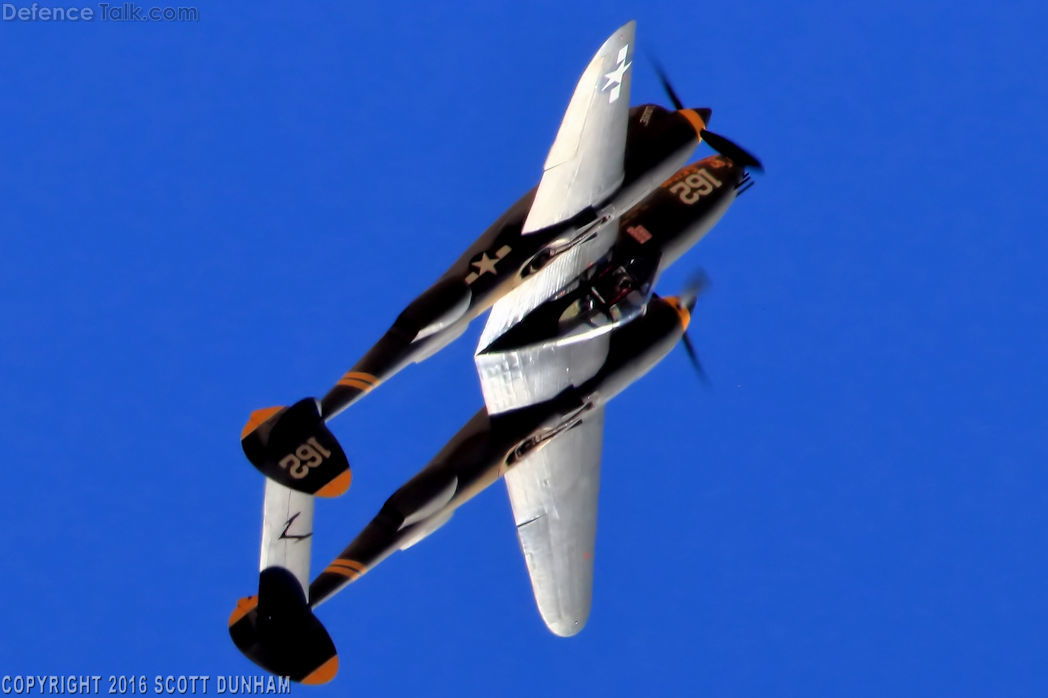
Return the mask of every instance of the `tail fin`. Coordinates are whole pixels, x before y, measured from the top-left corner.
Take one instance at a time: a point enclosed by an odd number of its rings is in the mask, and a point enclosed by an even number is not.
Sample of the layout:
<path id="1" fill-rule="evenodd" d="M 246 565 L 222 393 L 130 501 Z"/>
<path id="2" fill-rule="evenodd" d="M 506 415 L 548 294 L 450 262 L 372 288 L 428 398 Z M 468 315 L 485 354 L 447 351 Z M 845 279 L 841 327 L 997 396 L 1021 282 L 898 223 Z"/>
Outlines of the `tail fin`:
<path id="1" fill-rule="evenodd" d="M 291 572 L 279 565 L 265 568 L 259 575 L 259 595 L 240 599 L 229 619 L 229 632 L 234 643 L 248 658 L 267 671 L 307 684 L 323 684 L 334 678 L 338 669 L 337 651 L 325 628 L 312 612 L 301 585 Z"/>
<path id="2" fill-rule="evenodd" d="M 306 398 L 289 407 L 272 407 L 253 412 L 242 432 L 242 447 L 249 461 L 271 480 L 297 491 L 321 497 L 334 497 L 342 494 L 350 487 L 351 475 L 348 461 L 344 452 L 322 418 L 319 403 L 315 398 Z"/>
<path id="3" fill-rule="evenodd" d="M 235 644 L 247 657 L 266 670 L 305 683 L 325 683 L 335 676 L 338 664 L 336 651 L 328 634 L 309 606 L 306 593 L 309 582 L 314 509 L 315 502 L 312 496 L 289 489 L 268 479 L 265 486 L 258 595 L 240 599 L 229 619 L 229 632 Z"/>

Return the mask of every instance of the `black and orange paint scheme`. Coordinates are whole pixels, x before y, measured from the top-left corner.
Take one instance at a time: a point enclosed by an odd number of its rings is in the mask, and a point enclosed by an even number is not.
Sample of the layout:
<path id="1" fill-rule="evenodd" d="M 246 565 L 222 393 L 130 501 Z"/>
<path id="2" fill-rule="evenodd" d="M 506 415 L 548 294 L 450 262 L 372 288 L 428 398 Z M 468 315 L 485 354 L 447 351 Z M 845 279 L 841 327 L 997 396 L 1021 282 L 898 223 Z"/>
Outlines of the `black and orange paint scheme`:
<path id="1" fill-rule="evenodd" d="M 268 408 L 253 412 L 241 440 L 246 456 L 264 475 L 288 487 L 324 498 L 341 495 L 349 487 L 349 463 L 325 423 L 410 364 L 422 362 L 461 335 L 471 321 L 488 309 L 492 304 L 568 249 L 586 241 L 585 231 L 597 222 L 595 208 L 586 209 L 572 219 L 546 229 L 526 234 L 521 233 L 535 194 L 534 188 L 505 211 L 431 287 L 407 306 L 377 343 L 319 399 L 307 398 L 289 408 Z M 659 205 L 660 182 L 674 170 L 666 171 L 666 164 L 678 162 L 682 153 L 688 155 L 702 138 L 714 136 L 704 128 L 712 112 L 708 109 L 668 109 L 651 104 L 632 108 L 629 113 L 622 190 L 639 189 L 656 190 L 633 208 L 632 217 Z M 310 438 L 324 444 L 331 457 L 309 447 Z M 725 176 L 724 182 L 732 187 L 739 181 Z M 294 465 L 308 462 L 307 471 Z M 294 454 L 302 447 L 305 459 Z"/>
<path id="2" fill-rule="evenodd" d="M 562 392 L 551 400 L 508 413 L 489 417 L 486 409 L 479 410 L 441 450 L 427 466 L 393 494 L 359 534 L 312 582 L 307 600 L 296 578 L 280 567 L 270 567 L 260 574 L 259 594 L 239 600 L 229 619 L 229 632 L 236 646 L 250 659 L 268 671 L 305 683 L 322 683 L 333 678 L 338 667 L 337 653 L 329 636 L 312 609 L 370 571 L 392 553 L 414 545 L 446 523 L 457 508 L 500 479 L 535 450 L 543 448 L 560 435 L 575 428 L 667 355 L 685 332 L 693 298 L 661 298 L 653 296 L 644 316 L 612 332 L 609 352 L 602 368 L 591 380 Z"/>
<path id="3" fill-rule="evenodd" d="M 549 630 L 564 637 L 580 631 L 588 616 L 592 590 L 592 558 L 605 405 L 667 355 L 680 340 L 702 374 L 686 332 L 699 287 L 671 299 L 652 293 L 659 274 L 700 239 L 751 184 L 747 170 L 761 168 L 757 160 L 729 140 L 709 131 L 710 109 L 685 109 L 664 76 L 661 81 L 675 109 L 651 105 L 628 108 L 630 54 L 635 24 L 629 21 L 604 43 L 579 81 L 547 160 L 541 183 L 506 210 L 433 285 L 407 306 L 377 343 L 322 397 L 252 412 L 241 434 L 244 454 L 267 478 L 258 594 L 239 601 L 228 622 L 235 646 L 262 668 L 307 684 L 328 682 L 338 670 L 338 655 L 314 609 L 348 584 L 364 577 L 393 552 L 410 548 L 444 525 L 457 508 L 500 479 L 505 480 L 539 611 Z M 351 482 L 349 462 L 327 422 L 408 365 L 424 360 L 457 338 L 474 318 L 492 308 L 475 356 L 485 404 L 422 470 L 396 491 L 346 549 L 309 583 L 314 498 L 344 494 Z M 719 154 L 686 166 L 700 141 L 707 141 Z"/>
<path id="4" fill-rule="evenodd" d="M 640 316 L 612 331 L 607 359 L 598 373 L 583 385 L 566 390 L 549 401 L 490 417 L 486 409 L 479 410 L 426 467 L 393 494 L 370 523 L 311 583 L 307 602 L 301 594 L 275 593 L 269 612 L 259 615 L 257 600 L 241 601 L 230 620 L 230 631 L 238 647 L 264 669 L 293 676 L 311 676 L 332 661 L 327 637 L 311 609 L 368 573 L 392 553 L 414 545 L 449 521 L 454 510 L 501 478 L 535 448 L 541 448 L 558 435 L 579 425 L 596 407 L 601 406 L 653 367 L 685 336 L 696 297 L 689 293 L 667 299 L 652 295 Z M 633 290 L 646 290 L 658 269 L 669 265 L 700 238 L 738 194 L 750 184 L 746 170 L 718 154 L 683 168 L 621 220 L 617 241 L 606 258 L 589 271 L 585 280 L 569 293 L 543 304 L 488 349 L 495 351 L 557 339 L 558 322 L 567 307 L 575 302 L 612 318 Z M 695 199 L 678 184 L 706 170 L 715 182 L 706 195 Z M 291 625 L 299 635 L 294 654 L 286 649 Z M 614 277 L 615 294 L 608 293 L 605 281 Z M 285 576 L 279 579 L 287 589 L 296 584 Z M 706 177 L 691 180 L 705 191 Z"/>

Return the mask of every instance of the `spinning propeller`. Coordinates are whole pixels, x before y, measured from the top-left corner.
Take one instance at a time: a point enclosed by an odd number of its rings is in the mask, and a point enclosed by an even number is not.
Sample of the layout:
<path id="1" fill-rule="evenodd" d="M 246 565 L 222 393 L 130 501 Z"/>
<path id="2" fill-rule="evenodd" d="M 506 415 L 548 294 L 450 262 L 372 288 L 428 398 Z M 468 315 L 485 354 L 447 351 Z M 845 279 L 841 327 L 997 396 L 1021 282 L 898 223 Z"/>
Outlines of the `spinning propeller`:
<path id="1" fill-rule="evenodd" d="M 699 271 L 679 297 L 681 304 L 691 313 L 695 306 L 699 295 L 707 290 L 710 284 L 708 276 L 703 271 Z M 686 330 L 681 339 L 686 352 L 699 378 L 708 389 L 712 384 L 703 366 L 696 350 Z"/>
<path id="2" fill-rule="evenodd" d="M 700 132 L 700 136 L 716 151 L 744 167 L 750 167 L 763 173 L 763 166 L 757 158 L 727 138 L 703 128 Z M 665 72 L 659 63 L 653 60 L 654 67 L 657 73 L 663 88 L 675 108 L 679 111 L 686 109 L 670 82 Z M 697 110 L 701 115 L 704 122 L 708 121 L 710 114 L 710 109 Z"/>

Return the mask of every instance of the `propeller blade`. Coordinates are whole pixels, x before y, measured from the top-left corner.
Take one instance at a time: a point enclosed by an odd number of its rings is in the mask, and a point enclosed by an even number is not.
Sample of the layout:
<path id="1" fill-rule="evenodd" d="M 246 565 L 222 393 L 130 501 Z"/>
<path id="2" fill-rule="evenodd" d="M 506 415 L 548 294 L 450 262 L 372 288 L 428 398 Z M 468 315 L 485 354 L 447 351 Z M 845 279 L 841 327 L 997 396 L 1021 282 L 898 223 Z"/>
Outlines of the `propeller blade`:
<path id="1" fill-rule="evenodd" d="M 683 104 L 671 84 L 666 73 L 658 61 L 652 59 L 652 63 L 661 83 L 663 88 L 676 110 L 680 110 L 684 109 Z"/>
<path id="2" fill-rule="evenodd" d="M 678 296 L 690 313 L 694 310 L 698 297 L 710 288 L 711 282 L 705 270 L 700 268 L 692 276 L 682 293 Z M 703 366 L 696 350 L 687 332 L 682 335 L 682 341 L 686 352 L 701 381 L 707 388 L 711 387 L 711 381 Z"/>
<path id="3" fill-rule="evenodd" d="M 703 128 L 701 135 L 703 139 L 717 152 L 729 158 L 734 162 L 744 167 L 750 167 L 760 172 L 764 171 L 763 166 L 757 158 L 727 138 Z M 679 111 L 685 109 L 683 103 L 670 82 L 665 70 L 657 60 L 652 59 L 652 63 L 663 88 L 674 107 Z M 704 122 L 708 123 L 710 114 L 709 110 L 697 110 L 703 112 L 701 116 Z"/>
<path id="4" fill-rule="evenodd" d="M 682 335 L 683 346 L 700 380 L 707 388 L 711 387 L 711 382 L 687 333 Z"/>
<path id="5" fill-rule="evenodd" d="M 693 311 L 699 296 L 706 291 L 707 291 L 711 284 L 709 277 L 704 270 L 699 269 L 690 279 L 683 292 L 679 295 L 689 312 Z"/>
<path id="6" fill-rule="evenodd" d="M 750 167 L 760 172 L 764 171 L 763 167 L 758 159 L 733 142 L 726 138 L 707 129 L 704 129 L 701 134 L 704 140 L 717 152 L 729 158 L 735 163 L 744 167 Z"/>

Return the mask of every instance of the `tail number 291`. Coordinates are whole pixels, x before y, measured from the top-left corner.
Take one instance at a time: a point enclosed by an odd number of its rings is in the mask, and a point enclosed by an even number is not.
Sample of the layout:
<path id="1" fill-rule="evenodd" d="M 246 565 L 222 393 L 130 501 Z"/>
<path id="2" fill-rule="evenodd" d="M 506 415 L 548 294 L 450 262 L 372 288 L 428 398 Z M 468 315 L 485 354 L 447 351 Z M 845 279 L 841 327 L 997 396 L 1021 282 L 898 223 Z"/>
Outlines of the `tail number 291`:
<path id="1" fill-rule="evenodd" d="M 721 181 L 717 179 L 704 168 L 700 168 L 699 170 L 690 174 L 670 187 L 670 191 L 677 194 L 682 202 L 689 205 L 693 204 L 722 185 Z"/>
<path id="2" fill-rule="evenodd" d="M 331 452 L 321 446 L 315 437 L 311 437 L 304 443 L 298 446 L 293 453 L 287 455 L 279 461 L 279 466 L 288 471 L 293 479 L 302 479 L 308 474 L 310 469 L 319 466 L 327 458 L 331 456 Z"/>

